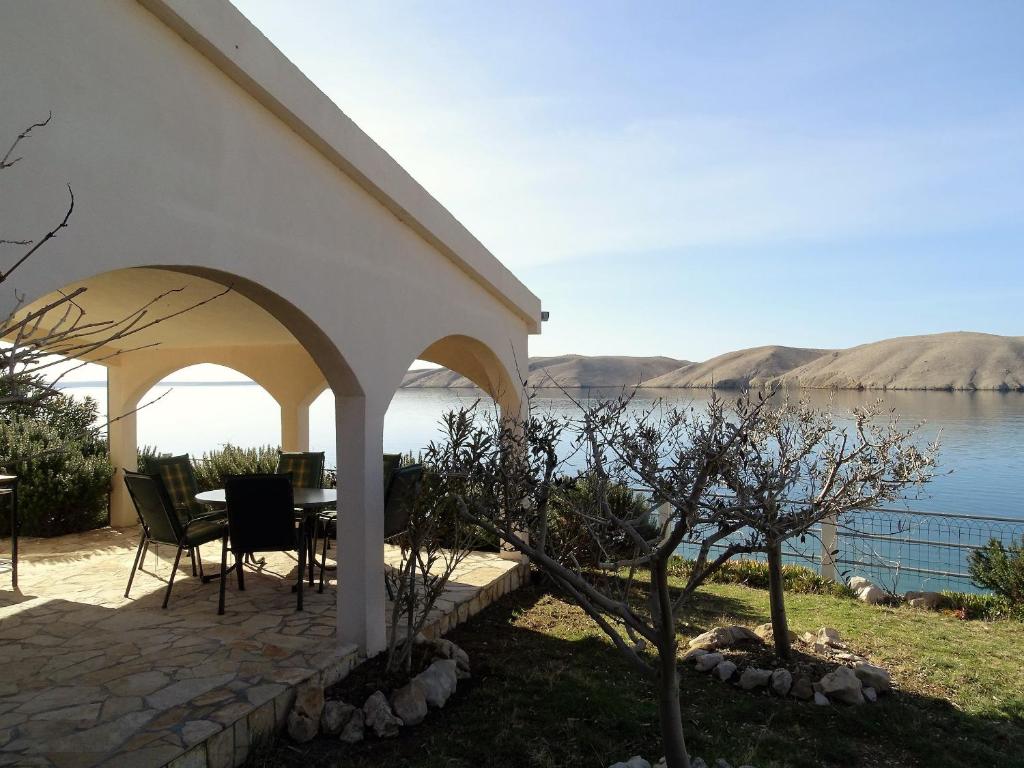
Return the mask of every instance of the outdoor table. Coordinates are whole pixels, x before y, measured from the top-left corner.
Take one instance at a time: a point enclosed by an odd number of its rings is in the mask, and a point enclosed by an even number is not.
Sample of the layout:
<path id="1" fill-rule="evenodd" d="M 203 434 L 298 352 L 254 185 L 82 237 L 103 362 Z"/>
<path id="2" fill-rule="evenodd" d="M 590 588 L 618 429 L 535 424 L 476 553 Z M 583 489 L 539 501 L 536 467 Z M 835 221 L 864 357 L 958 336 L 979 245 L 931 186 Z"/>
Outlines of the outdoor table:
<path id="1" fill-rule="evenodd" d="M 11 519 L 11 557 L 0 559 L 0 573 L 10 570 L 12 577 L 12 589 L 18 591 L 18 543 L 19 523 L 17 505 L 17 491 L 18 477 L 13 475 L 0 475 L 0 495 L 9 498 L 9 511 Z"/>
<path id="2" fill-rule="evenodd" d="M 302 512 L 303 520 L 302 533 L 303 537 L 302 546 L 306 547 L 310 573 L 309 579 L 312 586 L 315 561 L 310 533 L 312 528 L 316 525 L 317 516 L 322 509 L 335 505 L 337 501 L 337 489 L 321 489 L 297 487 L 293 489 L 293 506 Z M 222 507 L 227 504 L 225 490 L 221 488 L 198 493 L 194 496 L 198 502 L 211 507 Z"/>

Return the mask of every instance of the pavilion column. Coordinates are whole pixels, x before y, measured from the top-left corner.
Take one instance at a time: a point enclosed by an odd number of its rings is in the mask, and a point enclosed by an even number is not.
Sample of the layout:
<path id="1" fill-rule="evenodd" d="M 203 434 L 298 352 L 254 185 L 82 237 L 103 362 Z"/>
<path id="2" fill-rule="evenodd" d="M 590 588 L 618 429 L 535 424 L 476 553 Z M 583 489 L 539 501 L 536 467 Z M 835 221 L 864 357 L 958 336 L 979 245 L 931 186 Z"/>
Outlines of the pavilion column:
<path id="1" fill-rule="evenodd" d="M 136 408 L 137 402 L 132 395 L 134 377 L 130 377 L 127 370 L 118 364 L 107 367 L 107 417 L 110 421 L 108 428 L 108 444 L 110 461 L 115 470 L 110 499 L 110 526 L 115 527 L 131 526 L 137 524 L 137 515 L 126 489 L 123 477 L 123 469 L 135 471 L 138 465 Z"/>
<path id="2" fill-rule="evenodd" d="M 287 451 L 309 451 L 309 404 L 291 400 L 283 399 L 279 401 L 281 413 L 281 449 Z"/>
<path id="3" fill-rule="evenodd" d="M 501 392 L 496 397 L 503 422 L 512 424 L 518 430 L 527 415 L 528 404 L 519 391 Z M 528 562 L 528 557 L 507 543 L 502 541 L 499 554 L 502 559 Z M 529 543 L 529 532 L 524 530 L 516 531 L 517 536 L 524 542 Z"/>
<path id="4" fill-rule="evenodd" d="M 382 466 L 383 410 L 378 414 L 371 412 L 365 397 L 336 396 L 336 417 L 338 492 L 338 546 L 337 635 L 340 643 L 356 645 L 368 658 L 386 648 L 384 565 L 384 546 Z"/>

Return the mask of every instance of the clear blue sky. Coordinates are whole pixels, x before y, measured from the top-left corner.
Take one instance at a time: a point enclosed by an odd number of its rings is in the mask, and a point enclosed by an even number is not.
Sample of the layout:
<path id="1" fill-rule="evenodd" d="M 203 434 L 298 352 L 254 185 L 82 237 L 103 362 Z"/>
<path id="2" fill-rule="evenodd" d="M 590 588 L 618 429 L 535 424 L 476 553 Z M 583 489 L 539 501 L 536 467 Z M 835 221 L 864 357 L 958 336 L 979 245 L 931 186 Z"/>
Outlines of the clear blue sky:
<path id="1" fill-rule="evenodd" d="M 235 0 L 240 9 L 338 105 L 413 174 L 540 297 L 553 317 L 531 344 L 532 354 L 661 354 L 693 360 L 760 343 L 840 347 L 893 336 L 961 329 L 1024 336 L 1024 2 L 647 2 L 339 2 L 328 0 Z"/>

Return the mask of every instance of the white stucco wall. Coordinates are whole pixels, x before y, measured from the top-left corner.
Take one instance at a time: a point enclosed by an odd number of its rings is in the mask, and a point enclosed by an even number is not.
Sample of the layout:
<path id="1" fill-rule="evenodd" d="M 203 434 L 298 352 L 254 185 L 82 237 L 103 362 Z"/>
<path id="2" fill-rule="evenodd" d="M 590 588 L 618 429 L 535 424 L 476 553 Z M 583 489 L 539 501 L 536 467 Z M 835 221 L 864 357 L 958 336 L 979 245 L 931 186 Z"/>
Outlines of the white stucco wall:
<path id="1" fill-rule="evenodd" d="M 12 308 L 16 290 L 31 300 L 93 275 L 134 266 L 159 266 L 230 283 L 281 321 L 307 349 L 337 395 L 339 455 L 345 514 L 342 583 L 339 632 L 371 651 L 383 644 L 380 535 L 380 443 L 384 412 L 410 363 L 438 341 L 455 335 L 473 342 L 440 344 L 444 365 L 498 382 L 514 380 L 514 359 L 525 362 L 527 334 L 539 330 L 540 302 L 398 166 L 343 115 L 226 2 L 219 0 L 23 0 L 5 5 L 0 36 L 0 137 L 9 137 L 52 110 L 53 122 L 22 146 L 23 162 L 0 173 L 0 223 L 17 229 L 4 237 L 33 237 L 49 229 L 63 213 L 70 183 L 77 199 L 71 227 L 0 287 L 0 310 Z"/>

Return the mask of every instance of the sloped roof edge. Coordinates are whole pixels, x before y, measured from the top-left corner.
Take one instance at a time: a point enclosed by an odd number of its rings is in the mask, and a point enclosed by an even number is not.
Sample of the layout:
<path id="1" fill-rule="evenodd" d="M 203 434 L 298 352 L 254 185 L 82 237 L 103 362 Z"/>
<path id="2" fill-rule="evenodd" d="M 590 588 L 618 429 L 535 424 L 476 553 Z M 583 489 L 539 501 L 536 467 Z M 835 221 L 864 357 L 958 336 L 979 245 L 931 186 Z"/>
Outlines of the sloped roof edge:
<path id="1" fill-rule="evenodd" d="M 150 11 L 399 218 L 524 320 L 530 333 L 540 333 L 541 301 L 477 239 L 384 150 L 367 135 L 240 12 L 227 0 L 136 0 Z"/>

